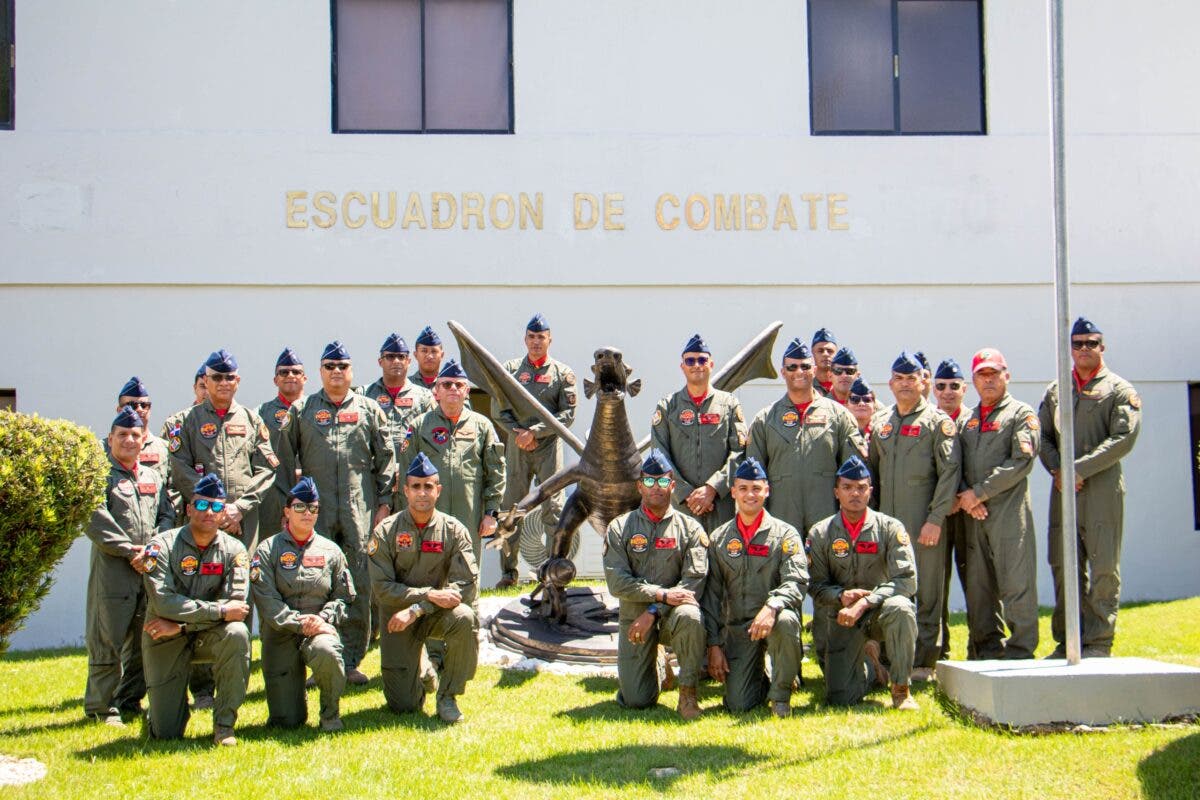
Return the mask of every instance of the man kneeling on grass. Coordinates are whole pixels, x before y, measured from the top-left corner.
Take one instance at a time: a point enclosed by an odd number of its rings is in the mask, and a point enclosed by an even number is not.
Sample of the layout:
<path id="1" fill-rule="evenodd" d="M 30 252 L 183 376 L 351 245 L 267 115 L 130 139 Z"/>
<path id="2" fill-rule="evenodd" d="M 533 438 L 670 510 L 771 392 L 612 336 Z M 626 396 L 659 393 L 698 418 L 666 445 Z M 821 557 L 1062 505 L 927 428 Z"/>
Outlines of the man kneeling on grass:
<path id="1" fill-rule="evenodd" d="M 834 705 L 852 705 L 861 701 L 873 684 L 888 686 L 890 672 L 881 664 L 879 641 L 885 642 L 891 663 L 890 677 L 893 708 L 915 711 L 918 707 L 908 692 L 915 651 L 917 626 L 913 600 L 917 585 L 914 554 L 907 532 L 898 520 L 867 508 L 871 492 L 871 474 L 861 458 L 851 455 L 837 472 L 834 493 L 841 511 L 813 526 L 809 532 L 811 591 L 815 604 L 837 610 L 836 621 L 829 628 L 824 668 L 827 702 Z"/>

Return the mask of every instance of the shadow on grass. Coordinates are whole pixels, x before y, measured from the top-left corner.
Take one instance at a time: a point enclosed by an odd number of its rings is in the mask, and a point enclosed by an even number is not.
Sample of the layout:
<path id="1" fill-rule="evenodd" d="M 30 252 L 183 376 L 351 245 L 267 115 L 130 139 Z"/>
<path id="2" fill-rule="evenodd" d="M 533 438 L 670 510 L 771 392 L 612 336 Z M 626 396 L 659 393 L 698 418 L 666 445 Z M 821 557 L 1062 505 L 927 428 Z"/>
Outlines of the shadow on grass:
<path id="1" fill-rule="evenodd" d="M 1137 773 L 1144 797 L 1150 800 L 1169 800 L 1200 797 L 1200 733 L 1194 733 L 1171 743 L 1147 756 L 1138 764 Z"/>
<path id="2" fill-rule="evenodd" d="M 502 669 L 495 685 L 498 688 L 506 689 L 509 688 L 518 688 L 525 685 L 536 677 L 538 672 L 531 670 Z"/>
<path id="3" fill-rule="evenodd" d="M 598 784 L 616 788 L 636 784 L 648 783 L 665 788 L 688 774 L 704 773 L 718 780 L 732 772 L 748 768 L 765 760 L 763 756 L 740 746 L 718 745 L 626 745 L 610 748 L 570 752 L 495 768 L 495 774 L 504 778 L 532 783 L 557 785 Z M 678 774 L 660 778 L 651 778 L 650 769 L 672 767 L 679 770 Z"/>
<path id="4" fill-rule="evenodd" d="M 600 675 L 595 675 L 591 676 L 585 676 L 578 681 L 579 686 L 589 693 L 603 693 L 615 695 L 618 687 L 618 682 L 616 678 L 602 676 Z"/>
<path id="5" fill-rule="evenodd" d="M 41 713 L 52 713 L 65 712 L 74 709 L 79 709 L 82 715 L 83 698 L 72 698 L 53 703 L 49 703 L 21 706 L 0 710 L 0 721 L 7 717 Z"/>

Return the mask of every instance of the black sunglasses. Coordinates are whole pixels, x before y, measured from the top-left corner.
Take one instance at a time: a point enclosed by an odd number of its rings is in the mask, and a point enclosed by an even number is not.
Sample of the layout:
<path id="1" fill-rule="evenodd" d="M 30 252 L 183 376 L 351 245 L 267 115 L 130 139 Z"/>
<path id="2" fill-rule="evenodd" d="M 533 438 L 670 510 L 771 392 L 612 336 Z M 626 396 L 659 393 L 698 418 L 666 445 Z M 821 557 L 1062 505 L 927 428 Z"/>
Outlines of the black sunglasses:
<path id="1" fill-rule="evenodd" d="M 834 366 L 831 371 L 834 375 L 845 376 L 856 374 L 859 369 L 855 366 Z"/>
<path id="2" fill-rule="evenodd" d="M 131 401 L 126 404 L 136 409 L 149 409 L 153 406 L 150 401 Z"/>
<path id="3" fill-rule="evenodd" d="M 1072 340 L 1072 349 L 1077 350 L 1087 349 L 1092 350 L 1099 349 L 1103 344 L 1102 340 Z"/>
<path id="4" fill-rule="evenodd" d="M 811 371 L 814 367 L 814 363 L 802 363 L 800 364 L 788 364 L 783 366 L 784 371 L 789 372 L 794 372 L 798 370 L 803 371 Z"/>
<path id="5" fill-rule="evenodd" d="M 297 367 L 295 368 L 281 368 L 276 370 L 276 375 L 284 377 L 293 376 L 302 376 L 305 371 L 301 368 Z"/>
<path id="6" fill-rule="evenodd" d="M 710 363 L 710 358 L 706 356 L 698 356 L 694 357 L 683 357 L 683 363 L 687 366 L 704 366 Z"/>
<path id="7" fill-rule="evenodd" d="M 209 373 L 206 377 L 218 383 L 225 382 L 236 382 L 240 377 L 235 373 Z"/>
<path id="8" fill-rule="evenodd" d="M 296 513 L 302 513 L 306 511 L 315 514 L 319 512 L 319 503 L 317 502 L 306 503 L 302 502 L 294 502 L 289 505 L 289 508 Z"/>
<path id="9" fill-rule="evenodd" d="M 848 403 L 851 405 L 868 405 L 873 404 L 874 400 L 872 396 L 869 395 L 865 396 L 853 396 L 853 395 L 848 398 Z"/>
<path id="10" fill-rule="evenodd" d="M 351 362 L 326 362 L 321 364 L 322 369 L 329 371 L 348 371 L 351 367 Z"/>
<path id="11" fill-rule="evenodd" d="M 963 383 L 958 381 L 952 381 L 948 382 L 941 381 L 935 382 L 934 386 L 937 391 L 941 391 L 952 390 L 957 391 L 962 388 Z"/>
<path id="12" fill-rule="evenodd" d="M 410 353 L 404 353 L 386 352 L 381 354 L 381 358 L 386 361 L 405 361 L 410 359 Z"/>

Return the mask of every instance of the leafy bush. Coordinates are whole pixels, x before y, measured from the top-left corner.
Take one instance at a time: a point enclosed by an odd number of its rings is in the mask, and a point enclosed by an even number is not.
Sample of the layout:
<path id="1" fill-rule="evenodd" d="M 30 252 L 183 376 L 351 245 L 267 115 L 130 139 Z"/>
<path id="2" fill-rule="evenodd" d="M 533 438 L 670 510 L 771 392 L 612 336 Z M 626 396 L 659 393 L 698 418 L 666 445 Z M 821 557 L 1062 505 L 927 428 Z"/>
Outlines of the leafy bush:
<path id="1" fill-rule="evenodd" d="M 38 606 L 52 584 L 51 574 L 102 500 L 109 465 L 100 443 L 90 431 L 67 420 L 51 420 L 0 410 L 0 655 L 6 651 L 9 638 Z"/>

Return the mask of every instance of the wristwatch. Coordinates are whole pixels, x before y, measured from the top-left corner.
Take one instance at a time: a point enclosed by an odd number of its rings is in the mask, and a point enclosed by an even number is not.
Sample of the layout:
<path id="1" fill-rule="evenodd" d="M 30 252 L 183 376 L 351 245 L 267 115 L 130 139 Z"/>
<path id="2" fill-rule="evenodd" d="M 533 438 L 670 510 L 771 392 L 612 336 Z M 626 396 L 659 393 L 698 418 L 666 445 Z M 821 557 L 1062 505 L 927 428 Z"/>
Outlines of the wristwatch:
<path id="1" fill-rule="evenodd" d="M 654 603 L 647 607 L 647 612 L 650 613 L 657 618 L 660 616 L 660 607 L 658 603 Z"/>
<path id="2" fill-rule="evenodd" d="M 417 618 L 419 618 L 425 614 L 424 609 L 420 606 L 415 604 L 410 607 Z"/>

